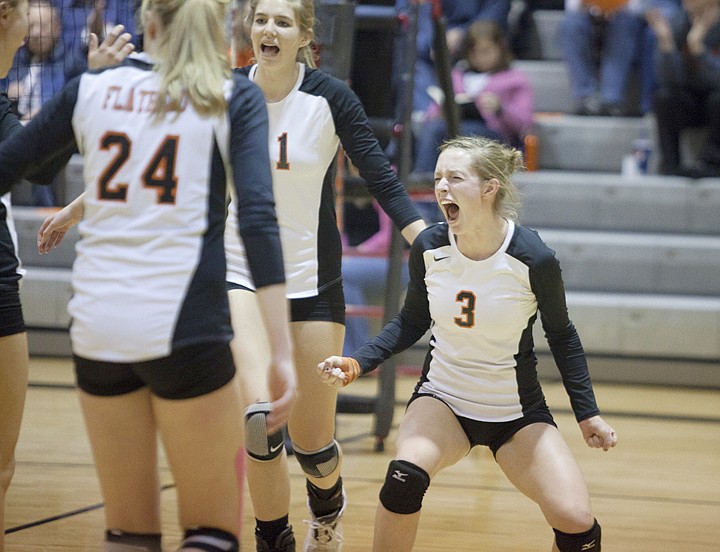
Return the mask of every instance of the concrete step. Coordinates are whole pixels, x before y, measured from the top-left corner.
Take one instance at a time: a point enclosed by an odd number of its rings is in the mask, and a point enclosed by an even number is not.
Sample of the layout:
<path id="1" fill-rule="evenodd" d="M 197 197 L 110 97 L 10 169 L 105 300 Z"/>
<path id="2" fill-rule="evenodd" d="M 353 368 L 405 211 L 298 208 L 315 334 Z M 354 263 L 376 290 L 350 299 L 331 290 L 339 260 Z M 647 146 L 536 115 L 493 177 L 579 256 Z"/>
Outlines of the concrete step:
<path id="1" fill-rule="evenodd" d="M 654 121 L 648 117 L 593 117 L 558 114 L 537 113 L 535 117 L 534 127 L 538 140 L 538 164 L 541 169 L 548 170 L 611 172 L 620 173 L 622 169 L 623 158 L 632 152 L 634 141 L 640 136 L 654 136 Z"/>
<path id="2" fill-rule="evenodd" d="M 684 178 L 647 175 L 625 178 L 618 174 L 565 171 L 541 171 L 517 173 L 514 178 L 524 197 L 520 222 L 533 227 L 626 232 L 655 232 L 663 234 L 697 234 L 720 235 L 720 179 L 693 180 Z"/>
<path id="3" fill-rule="evenodd" d="M 682 295 L 692 295 L 716 297 L 720 296 L 720 236 L 639 234 L 611 232 L 592 232 L 538 229 L 541 236 L 551 248 L 555 250 L 560 261 L 566 289 L 572 291 Z"/>
<path id="4" fill-rule="evenodd" d="M 574 109 L 574 102 L 571 94 L 568 70 L 564 61 L 550 60 L 515 60 L 512 65 L 526 74 L 532 85 L 536 112 L 549 112 L 572 113 Z"/>
<path id="5" fill-rule="evenodd" d="M 564 10 L 535 10 L 532 14 L 532 19 L 535 30 L 537 36 L 538 58 L 545 60 L 562 60 L 563 56 L 559 41 L 558 33 L 558 29 L 564 16 Z"/>
<path id="6" fill-rule="evenodd" d="M 578 330 L 586 353 L 596 355 L 696 360 L 720 362 L 720 297 L 705 297 L 658 295 L 567 292 L 569 314 Z M 536 346 L 539 351 L 549 351 L 540 324 L 535 324 L 534 332 Z M 720 379 L 720 366 L 716 367 Z"/>
<path id="7" fill-rule="evenodd" d="M 20 288 L 20 294 L 26 326 L 31 328 L 68 330 L 70 322 L 70 317 L 67 311 L 67 305 L 73 293 L 71 282 L 71 270 L 62 268 L 28 267 Z"/>

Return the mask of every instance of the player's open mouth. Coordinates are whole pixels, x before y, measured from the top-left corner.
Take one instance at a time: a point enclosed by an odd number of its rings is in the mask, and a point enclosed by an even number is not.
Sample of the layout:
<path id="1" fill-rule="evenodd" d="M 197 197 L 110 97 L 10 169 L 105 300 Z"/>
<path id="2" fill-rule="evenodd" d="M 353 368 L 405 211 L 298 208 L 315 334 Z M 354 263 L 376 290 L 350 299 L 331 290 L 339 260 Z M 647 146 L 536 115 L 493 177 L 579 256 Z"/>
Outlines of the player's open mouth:
<path id="1" fill-rule="evenodd" d="M 279 53 L 279 49 L 276 45 L 271 45 L 261 44 L 261 52 L 265 54 L 273 55 L 277 55 Z"/>
<path id="2" fill-rule="evenodd" d="M 446 218 L 449 223 L 453 222 L 458 219 L 459 213 L 459 209 L 458 205 L 452 202 L 448 201 L 446 202 L 442 202 L 441 205 L 445 213 Z"/>

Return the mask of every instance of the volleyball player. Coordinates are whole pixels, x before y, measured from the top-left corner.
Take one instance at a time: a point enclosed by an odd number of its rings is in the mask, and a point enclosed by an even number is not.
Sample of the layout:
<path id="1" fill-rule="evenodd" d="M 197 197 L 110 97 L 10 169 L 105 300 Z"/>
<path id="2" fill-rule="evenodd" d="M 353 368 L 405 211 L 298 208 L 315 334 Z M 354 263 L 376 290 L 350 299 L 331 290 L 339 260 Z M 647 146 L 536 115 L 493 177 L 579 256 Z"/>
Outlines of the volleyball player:
<path id="1" fill-rule="evenodd" d="M 564 287 L 558 261 L 536 232 L 515 223 L 519 206 L 518 192 L 510 177 L 522 163 L 521 152 L 483 137 L 460 137 L 444 143 L 435 170 L 435 197 L 447 221 L 427 228 L 414 242 L 409 257 L 410 282 L 402 311 L 375 337 L 348 357 L 331 356 L 316 366 L 321 380 L 332 386 L 344 386 L 419 340 L 430 329 L 432 333 L 423 371 L 396 436 L 396 458 L 390 462 L 375 517 L 374 552 L 409 552 L 414 546 L 424 494 L 435 474 L 459 461 L 476 445 L 488 446 L 510 482 L 538 505 L 554 532 L 553 552 L 601 551 L 601 529 L 592 512 L 588 491 L 579 468 L 550 414 L 537 376 L 532 331 L 538 313 L 584 440 L 588 446 L 608 450 L 616 445 L 617 435 L 599 414 L 582 345 L 567 311 Z"/>
<path id="2" fill-rule="evenodd" d="M 29 364 L 27 338 L 20 297 L 19 288 L 22 271 L 16 252 L 17 245 L 11 210 L 10 193 L 0 196 L 0 552 L 4 551 L 4 497 L 13 475 L 15 464 L 15 448 L 19 434 L 26 391 Z M 8 76 L 16 52 L 23 43 L 28 32 L 28 0 L 1 0 L 0 5 L 0 78 Z M 112 64 L 125 58 L 134 47 L 123 27 L 119 25 L 114 28 L 102 43 L 98 44 L 97 36 L 91 35 L 88 62 L 91 67 L 98 67 Z M 0 142 L 22 128 L 5 93 L 0 95 Z M 62 163 L 52 165 L 28 176 L 41 180 L 49 178 Z"/>
<path id="3" fill-rule="evenodd" d="M 257 64 L 240 70 L 263 89 L 271 125 L 268 140 L 275 198 L 283 246 L 291 311 L 291 326 L 298 382 L 298 400 L 291 413 L 288 427 L 294 453 L 305 475 L 311 519 L 303 546 L 304 551 L 339 551 L 343 545 L 341 519 L 346 504 L 341 475 L 342 452 L 334 437 L 337 391 L 321 384 L 314 372 L 318 357 L 341 353 L 344 339 L 344 301 L 341 277 L 342 246 L 336 219 L 334 194 L 335 164 L 340 144 L 363 178 L 369 190 L 410 243 L 425 225 L 396 176 L 372 132 L 360 101 L 346 84 L 314 67 L 313 49 L 314 0 L 250 0 L 251 39 Z M 257 441 L 247 438 L 248 455 L 247 478 L 256 520 L 257 551 L 295 551 L 295 538 L 289 521 L 290 485 L 286 457 L 281 434 L 267 436 L 260 430 Z M 232 312 L 246 309 L 253 303 L 252 282 L 245 267 L 245 253 L 235 237 L 232 208 L 225 235 Z M 263 370 L 265 353 L 257 329 L 235 318 L 236 332 L 232 347 L 239 364 Z M 254 403 L 266 400 L 267 392 L 262 385 L 263 380 L 250 370 L 240 373 L 250 406 L 246 415 L 249 425 L 261 424 L 263 410 Z"/>
<path id="4" fill-rule="evenodd" d="M 73 272 L 73 297 L 69 304 L 72 344 L 81 404 L 104 499 L 106 552 L 161 551 L 159 483 L 156 434 L 162 439 L 177 491 L 179 519 L 184 535 L 180 550 L 237 551 L 241 500 L 236 461 L 244 459 L 242 409 L 229 342 L 232 335 L 226 289 L 223 233 L 226 210 L 227 175 L 232 168 L 239 232 L 245 244 L 261 317 L 252 323 L 266 326 L 271 346 L 269 400 L 274 400 L 267 422 L 272 432 L 283 425 L 294 397 L 295 383 L 281 247 L 273 200 L 267 145 L 267 114 L 261 91 L 244 76 L 232 77 L 223 34 L 227 3 L 216 0 L 144 0 L 141 7 L 145 52 L 105 71 L 87 73 L 69 83 L 30 123 L 0 146 L 0 193 L 37 164 L 76 146 L 84 158 L 83 215 Z"/>

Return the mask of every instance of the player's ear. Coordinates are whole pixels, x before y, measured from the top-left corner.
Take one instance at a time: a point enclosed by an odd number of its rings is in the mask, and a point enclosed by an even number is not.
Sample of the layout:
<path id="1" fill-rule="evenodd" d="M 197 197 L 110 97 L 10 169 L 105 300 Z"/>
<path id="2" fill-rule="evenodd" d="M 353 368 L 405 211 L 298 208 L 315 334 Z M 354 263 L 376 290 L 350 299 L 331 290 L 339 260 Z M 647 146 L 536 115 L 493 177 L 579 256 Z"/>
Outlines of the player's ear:
<path id="1" fill-rule="evenodd" d="M 314 34 L 310 32 L 306 32 L 300 42 L 300 48 L 303 48 L 307 46 L 312 42 Z"/>
<path id="2" fill-rule="evenodd" d="M 482 182 L 483 187 L 482 192 L 483 197 L 490 198 L 495 196 L 500 188 L 500 181 L 496 178 L 490 178 Z"/>

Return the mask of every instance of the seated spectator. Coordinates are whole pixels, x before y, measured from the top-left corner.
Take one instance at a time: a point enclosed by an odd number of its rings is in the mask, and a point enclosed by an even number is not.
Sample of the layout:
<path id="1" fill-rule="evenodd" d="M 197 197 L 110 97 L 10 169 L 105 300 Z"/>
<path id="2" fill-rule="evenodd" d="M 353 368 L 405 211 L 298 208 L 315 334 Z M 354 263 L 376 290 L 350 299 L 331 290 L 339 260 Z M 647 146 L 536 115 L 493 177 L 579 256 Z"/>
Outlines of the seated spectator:
<path id="1" fill-rule="evenodd" d="M 28 8 L 28 34 L 26 43 L 18 52 L 13 70 L 9 77 L 7 88 L 8 97 L 13 103 L 21 121 L 29 121 L 51 97 L 61 89 L 67 80 L 80 72 L 78 67 L 67 62 L 63 43 L 60 39 L 62 32 L 61 19 L 57 9 L 49 0 L 30 0 Z M 56 202 L 52 186 L 41 186 L 32 184 L 32 205 L 47 207 L 54 206 Z"/>
<path id="2" fill-rule="evenodd" d="M 132 41 L 139 46 L 136 34 L 136 13 L 140 4 L 139 0 L 55 0 L 61 4 L 63 33 L 63 41 L 65 45 L 66 54 L 71 64 L 86 68 L 87 52 L 90 33 L 95 33 L 101 41 L 116 24 L 122 24 L 127 32 L 132 36 Z"/>
<path id="3" fill-rule="evenodd" d="M 564 10 L 564 0 L 524 0 L 521 5 L 521 9 L 512 23 L 510 31 L 511 38 L 510 41 L 512 51 L 517 59 L 538 59 L 537 52 L 534 52 L 533 43 L 538 32 L 534 19 L 534 12 L 541 10 L 549 10 L 560 11 Z"/>
<path id="4" fill-rule="evenodd" d="M 39 111 L 43 104 L 62 88 L 67 79 L 76 73 L 75 68 L 66 65 L 63 43 L 60 39 L 62 31 L 61 19 L 57 9 L 47 0 L 31 0 L 28 9 L 28 36 L 25 44 L 18 52 L 14 69 L 10 76 L 7 92 L 9 98 L 17 104 L 17 110 L 21 120 L 28 121 Z"/>
<path id="5" fill-rule="evenodd" d="M 479 20 L 496 22 L 508 34 L 508 19 L 511 4 L 510 0 L 439 0 L 446 23 L 446 40 L 451 58 L 456 59 L 459 54 L 465 32 L 472 23 Z M 427 91 L 428 87 L 437 84 L 434 49 L 434 32 L 432 14 L 432 2 L 426 1 L 418 5 L 417 58 L 414 85 L 413 112 L 423 114 L 433 102 Z M 407 13 L 410 3 L 414 0 L 396 0 L 397 13 Z"/>
<path id="6" fill-rule="evenodd" d="M 671 20 L 681 8 L 681 0 L 646 0 L 644 12 L 646 20 L 644 23 L 637 54 L 637 63 L 640 74 L 640 110 L 644 115 L 653 112 L 654 96 L 657 90 L 656 62 L 657 44 L 657 38 L 654 30 L 647 20 L 647 14 L 652 11 L 660 10 L 665 19 Z"/>
<path id="7" fill-rule="evenodd" d="M 658 90 L 655 97 L 655 110 L 661 159 L 659 173 L 689 176 L 694 178 L 711 177 L 720 177 L 720 0 L 683 0 L 682 9 L 671 22 L 659 10 L 648 13 L 648 21 L 655 32 L 658 42 Z M 696 164 L 692 166 L 684 166 L 680 157 L 680 132 L 687 127 L 704 127 L 708 129 L 707 137 L 699 152 Z"/>
<path id="8" fill-rule="evenodd" d="M 460 107 L 460 133 L 464 135 L 475 135 L 487 137 L 520 148 L 525 134 L 529 131 L 533 122 L 534 101 L 531 81 L 522 71 L 511 67 L 512 53 L 503 30 L 494 22 L 476 21 L 468 29 L 459 61 L 451 73 L 456 102 Z M 440 106 L 443 102 L 442 93 L 437 89 L 439 94 L 429 108 L 421 128 L 416 137 L 416 155 L 415 172 L 430 172 L 434 170 L 438 155 L 438 148 L 447 136 L 447 126 Z"/>
<path id="9" fill-rule="evenodd" d="M 572 94 L 576 102 L 575 113 L 579 115 L 599 116 L 626 116 L 627 86 L 633 63 L 635 59 L 643 30 L 642 1 L 637 0 L 565 0 L 565 15 L 559 29 L 561 48 L 568 68 Z"/>

